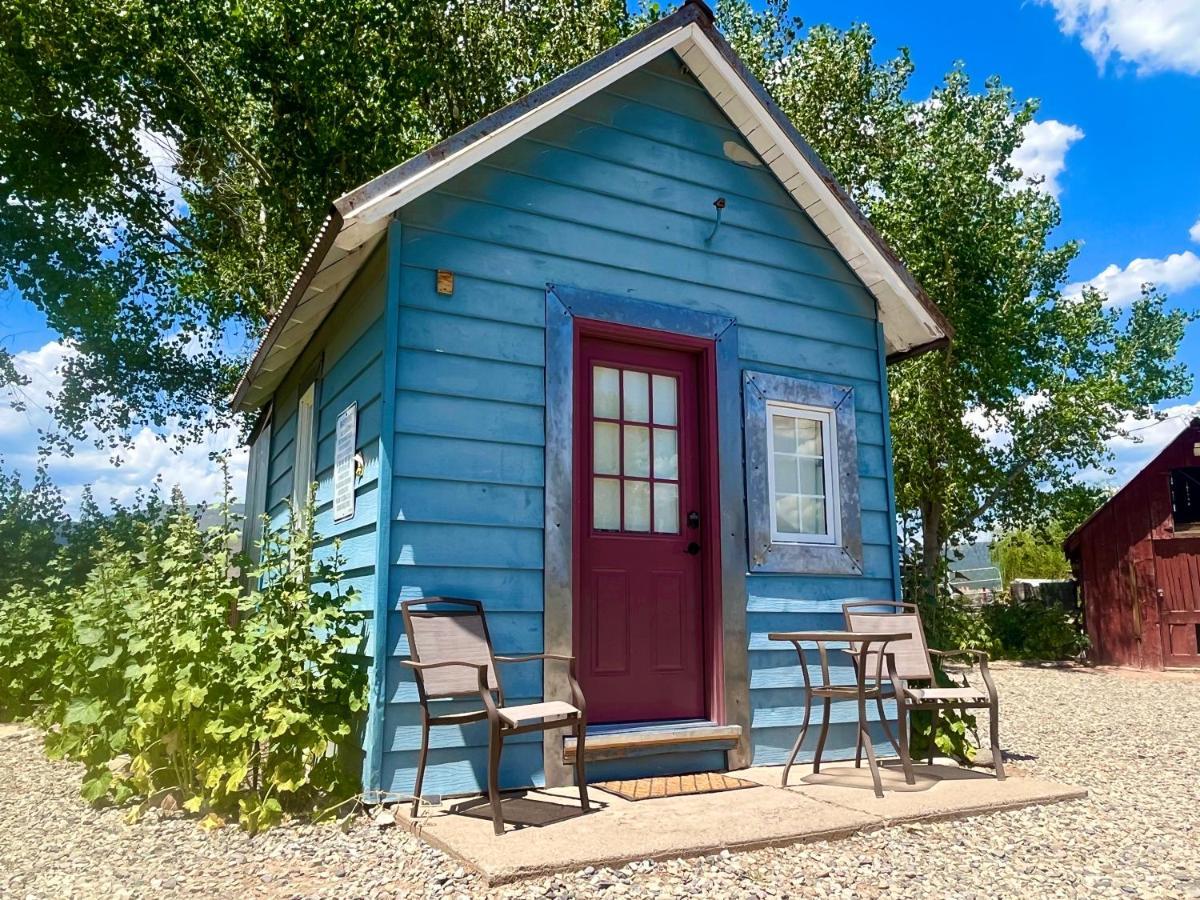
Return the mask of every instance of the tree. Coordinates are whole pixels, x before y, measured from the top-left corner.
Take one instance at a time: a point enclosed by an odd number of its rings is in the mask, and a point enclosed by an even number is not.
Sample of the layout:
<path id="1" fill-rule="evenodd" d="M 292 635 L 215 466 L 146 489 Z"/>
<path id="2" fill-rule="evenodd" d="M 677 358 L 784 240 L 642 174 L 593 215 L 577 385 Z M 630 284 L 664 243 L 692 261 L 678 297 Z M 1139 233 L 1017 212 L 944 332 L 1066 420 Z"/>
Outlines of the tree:
<path id="1" fill-rule="evenodd" d="M 335 5 L 313 0 L 201 0 L 183 5 L 154 0 L 0 0 L 0 176 L 7 198 L 0 206 L 0 263 L 6 276 L 81 353 L 69 362 L 58 417 L 71 430 L 91 421 L 118 435 L 138 423 L 184 419 L 194 430 L 215 420 L 248 348 L 229 335 L 255 335 L 280 297 L 329 199 L 617 40 L 629 27 L 662 14 L 653 4 L 632 21 L 619 0 L 351 0 Z M 745 0 L 723 0 L 718 17 L 732 43 L 955 325 L 951 346 L 892 368 L 891 379 L 896 485 L 911 592 L 936 589 L 946 547 L 982 528 L 1007 528 L 1050 517 L 1079 470 L 1105 463 L 1105 444 L 1128 415 L 1148 415 L 1157 401 L 1185 392 L 1190 379 L 1174 355 L 1189 317 L 1151 288 L 1127 311 L 1109 307 L 1102 295 L 1061 296 L 1075 242 L 1055 243 L 1059 205 L 1010 162 L 1037 103 L 1018 103 L 996 78 L 976 92 L 961 66 L 922 102 L 907 98 L 913 66 L 907 51 L 878 62 L 870 29 L 814 27 L 803 37 L 784 0 L 755 12 Z"/>
<path id="2" fill-rule="evenodd" d="M 1077 243 L 1053 243 L 1060 218 L 1058 202 L 1011 164 L 1037 101 L 1016 102 L 999 80 L 990 77 L 976 93 L 962 65 L 954 68 L 930 97 L 916 103 L 905 98 L 913 68 L 907 50 L 885 63 L 874 61 L 875 41 L 867 27 L 812 29 L 801 41 L 785 0 L 772 0 L 761 14 L 736 1 L 721 6 L 731 40 L 748 59 L 760 78 L 952 323 L 956 332 L 949 347 L 891 367 L 890 374 L 895 479 L 904 537 L 906 592 L 915 597 L 940 591 L 946 549 L 982 529 L 1046 523 L 1078 500 L 1077 473 L 1106 464 L 1106 444 L 1127 417 L 1152 415 L 1154 403 L 1187 392 L 1191 378 L 1175 353 L 1192 314 L 1167 308 L 1166 298 L 1149 284 L 1128 311 L 1109 306 L 1103 294 L 1087 289 L 1080 298 L 1061 294 Z"/>
<path id="3" fill-rule="evenodd" d="M 0 0 L 0 285 L 18 290 L 74 348 L 55 413 L 67 433 L 80 438 L 86 423 L 98 426 L 114 441 L 140 425 L 171 426 L 193 436 L 228 417 L 224 404 L 254 340 L 291 280 L 330 200 L 618 40 L 629 19 L 621 0 L 348 0 L 334 4 L 313 0 L 196 0 L 184 4 L 161 0 Z M 0 355 L 0 378 L 12 380 L 8 358 Z"/>
<path id="4" fill-rule="evenodd" d="M 62 496 L 50 481 L 44 468 L 39 468 L 31 485 L 25 488 L 19 473 L 6 469 L 0 458 L 0 547 L 5 548 L 0 558 L 0 598 L 19 586 L 29 586 L 45 578 L 47 566 L 60 550 L 60 541 L 68 524 Z"/>

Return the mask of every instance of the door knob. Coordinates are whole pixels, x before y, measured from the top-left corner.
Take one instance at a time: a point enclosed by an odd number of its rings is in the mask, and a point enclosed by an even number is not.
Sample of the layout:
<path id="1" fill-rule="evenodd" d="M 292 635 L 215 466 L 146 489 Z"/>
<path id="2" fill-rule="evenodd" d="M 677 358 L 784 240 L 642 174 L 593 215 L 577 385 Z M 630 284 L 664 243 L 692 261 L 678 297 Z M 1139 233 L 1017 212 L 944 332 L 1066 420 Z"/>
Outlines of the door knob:
<path id="1" fill-rule="evenodd" d="M 687 547 L 686 550 L 687 553 L 694 556 L 699 554 L 701 550 L 700 544 L 696 542 L 690 542 Z"/>

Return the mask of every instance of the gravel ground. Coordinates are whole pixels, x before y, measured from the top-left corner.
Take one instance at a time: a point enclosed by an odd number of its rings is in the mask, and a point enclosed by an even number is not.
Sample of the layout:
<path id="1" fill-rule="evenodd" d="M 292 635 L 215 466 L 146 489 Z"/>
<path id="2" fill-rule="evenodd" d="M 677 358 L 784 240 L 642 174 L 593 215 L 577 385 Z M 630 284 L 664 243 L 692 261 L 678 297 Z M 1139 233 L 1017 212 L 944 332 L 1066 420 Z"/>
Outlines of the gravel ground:
<path id="1" fill-rule="evenodd" d="M 585 871 L 488 890 L 454 862 L 395 827 L 382 829 L 364 823 L 345 834 L 333 827 L 291 825 L 252 840 L 230 827 L 209 835 L 188 820 L 166 817 L 126 826 L 118 810 L 92 811 L 78 798 L 79 766 L 45 760 L 36 734 L 0 726 L 0 896 L 21 898 L 210 896 L 291 897 L 707 897 L 1131 897 L 1200 898 L 1200 677 L 1159 676 L 1096 670 L 999 666 L 996 673 L 1003 704 L 1004 746 L 1013 763 L 1027 772 L 1086 786 L 1089 800 L 944 823 L 893 828 L 836 842 L 680 861 L 635 863 L 620 870 Z"/>

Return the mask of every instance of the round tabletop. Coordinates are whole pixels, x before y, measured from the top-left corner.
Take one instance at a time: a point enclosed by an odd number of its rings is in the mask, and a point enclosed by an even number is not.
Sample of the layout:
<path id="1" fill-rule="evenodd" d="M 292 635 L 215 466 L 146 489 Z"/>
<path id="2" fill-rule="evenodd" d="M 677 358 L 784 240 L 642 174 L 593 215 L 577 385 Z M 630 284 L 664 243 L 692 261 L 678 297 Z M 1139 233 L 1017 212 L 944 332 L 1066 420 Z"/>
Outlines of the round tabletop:
<path id="1" fill-rule="evenodd" d="M 775 641 L 786 641 L 791 642 L 804 641 L 817 643 L 834 642 L 864 643 L 866 644 L 888 642 L 908 639 L 912 637 L 911 632 L 872 632 L 832 631 L 773 632 L 767 634 L 768 639 Z"/>

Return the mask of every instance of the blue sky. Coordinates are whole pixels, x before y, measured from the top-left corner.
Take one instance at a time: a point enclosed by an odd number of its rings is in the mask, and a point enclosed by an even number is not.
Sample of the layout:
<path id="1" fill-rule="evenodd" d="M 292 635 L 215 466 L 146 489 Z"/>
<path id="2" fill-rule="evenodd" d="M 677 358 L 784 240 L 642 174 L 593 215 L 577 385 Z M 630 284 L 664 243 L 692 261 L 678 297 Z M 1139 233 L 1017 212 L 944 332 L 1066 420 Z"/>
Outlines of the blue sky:
<path id="1" fill-rule="evenodd" d="M 808 24 L 868 22 L 876 34 L 881 58 L 907 45 L 916 64 L 913 98 L 924 97 L 956 60 L 963 60 L 976 83 L 995 73 L 1021 97 L 1037 97 L 1042 101 L 1036 124 L 1029 132 L 1021 163 L 1045 176 L 1064 208 L 1060 238 L 1079 238 L 1084 246 L 1071 271 L 1072 282 L 1098 281 L 1115 298 L 1129 300 L 1142 280 L 1156 281 L 1183 308 L 1200 309 L 1200 0 L 991 0 L 987 4 L 931 0 L 910 4 L 871 0 L 795 0 L 794 8 Z M 191 499 L 207 499 L 219 488 L 219 479 L 206 458 L 209 450 L 237 447 L 233 434 L 223 433 L 175 458 L 149 431 L 138 435 L 121 468 L 113 469 L 107 452 L 82 446 L 72 458 L 53 458 L 50 471 L 75 499 L 83 483 L 96 482 L 98 495 L 125 498 L 164 471 L 167 483 L 180 482 Z M 38 314 L 17 296 L 0 294 L 0 339 L 36 382 L 26 391 L 32 408 L 24 414 L 0 408 L 0 452 L 9 466 L 32 470 L 37 427 L 45 426 L 45 392 L 55 388 L 54 370 L 64 352 Z M 1118 438 L 1115 485 L 1124 482 L 1200 408 L 1200 384 L 1190 395 L 1162 405 L 1174 417 L 1160 425 L 1130 423 L 1139 442 Z M 1200 381 L 1200 325 L 1191 328 L 1180 352 Z M 235 477 L 244 473 L 244 455 L 235 451 Z"/>

